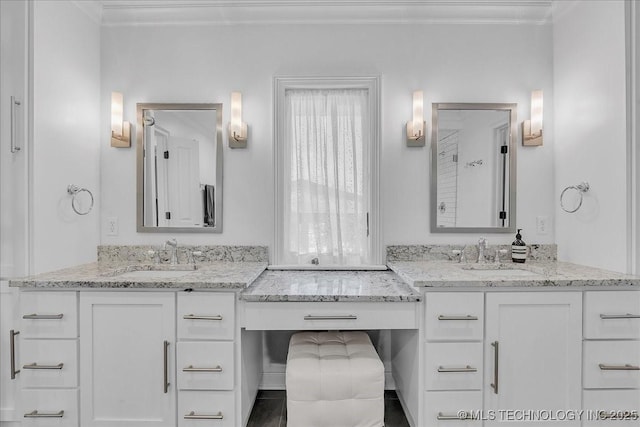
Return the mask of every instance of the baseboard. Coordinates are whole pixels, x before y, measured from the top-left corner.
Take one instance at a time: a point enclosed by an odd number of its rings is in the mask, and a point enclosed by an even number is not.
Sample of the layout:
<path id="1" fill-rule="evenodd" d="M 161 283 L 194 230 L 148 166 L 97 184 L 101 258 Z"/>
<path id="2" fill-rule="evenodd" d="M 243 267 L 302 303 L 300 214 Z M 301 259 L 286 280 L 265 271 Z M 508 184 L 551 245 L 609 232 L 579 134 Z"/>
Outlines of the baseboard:
<path id="1" fill-rule="evenodd" d="M 286 377 L 284 372 L 263 372 L 261 381 L 259 385 L 259 389 L 264 390 L 286 390 Z M 396 390 L 395 383 L 393 376 L 391 371 L 385 371 L 385 390 Z"/>

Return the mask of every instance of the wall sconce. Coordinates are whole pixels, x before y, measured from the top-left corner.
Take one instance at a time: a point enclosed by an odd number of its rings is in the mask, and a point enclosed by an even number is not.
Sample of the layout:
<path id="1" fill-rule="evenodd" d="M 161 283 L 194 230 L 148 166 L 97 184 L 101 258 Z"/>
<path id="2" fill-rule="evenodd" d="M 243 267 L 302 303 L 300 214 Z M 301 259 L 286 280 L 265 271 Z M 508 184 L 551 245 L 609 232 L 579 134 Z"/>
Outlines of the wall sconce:
<path id="1" fill-rule="evenodd" d="M 525 120 L 522 124 L 522 144 L 525 146 L 539 146 L 543 145 L 543 132 L 542 128 L 543 120 L 543 94 L 542 90 L 537 90 L 532 92 L 531 97 L 531 120 Z"/>
<path id="2" fill-rule="evenodd" d="M 242 122 L 242 96 L 240 92 L 231 92 L 231 120 L 228 127 L 228 132 L 229 148 L 247 148 L 248 130 L 247 124 Z"/>
<path id="3" fill-rule="evenodd" d="M 122 93 L 116 92 L 112 92 L 111 103 L 111 146 L 120 148 L 125 147 L 131 147 L 131 132 L 130 123 L 123 120 L 123 97 Z"/>
<path id="4" fill-rule="evenodd" d="M 423 110 L 423 91 L 415 91 L 413 94 L 413 120 L 408 122 L 406 126 L 407 136 L 407 146 L 412 147 L 420 147 L 425 146 L 425 142 L 426 122 L 424 121 Z"/>

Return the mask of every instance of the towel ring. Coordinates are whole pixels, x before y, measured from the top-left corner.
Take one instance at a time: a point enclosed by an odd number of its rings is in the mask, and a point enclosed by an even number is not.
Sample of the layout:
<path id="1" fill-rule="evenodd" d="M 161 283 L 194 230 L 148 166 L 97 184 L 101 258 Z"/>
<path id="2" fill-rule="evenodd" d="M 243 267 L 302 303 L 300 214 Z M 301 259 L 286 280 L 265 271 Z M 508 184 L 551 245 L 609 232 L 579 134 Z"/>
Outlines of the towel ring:
<path id="1" fill-rule="evenodd" d="M 583 200 L 583 195 L 588 191 L 590 187 L 586 181 L 581 183 L 573 186 L 569 186 L 565 188 L 562 192 L 560 196 L 560 200 L 561 208 L 566 212 L 570 213 L 574 213 L 579 210 L 582 204 Z M 563 199 L 566 192 L 571 189 L 576 190 L 580 196 L 578 204 L 576 208 L 572 210 L 568 209 L 564 206 L 564 202 Z"/>
<path id="2" fill-rule="evenodd" d="M 94 197 L 91 191 L 85 188 L 82 188 L 74 184 L 70 184 L 72 185 L 68 185 L 67 190 L 68 194 L 72 195 L 71 205 L 74 212 L 79 215 L 86 215 L 91 212 L 94 205 Z M 89 194 L 91 201 L 89 208 L 83 212 L 79 210 L 76 206 L 76 197 L 80 192 L 85 192 Z"/>

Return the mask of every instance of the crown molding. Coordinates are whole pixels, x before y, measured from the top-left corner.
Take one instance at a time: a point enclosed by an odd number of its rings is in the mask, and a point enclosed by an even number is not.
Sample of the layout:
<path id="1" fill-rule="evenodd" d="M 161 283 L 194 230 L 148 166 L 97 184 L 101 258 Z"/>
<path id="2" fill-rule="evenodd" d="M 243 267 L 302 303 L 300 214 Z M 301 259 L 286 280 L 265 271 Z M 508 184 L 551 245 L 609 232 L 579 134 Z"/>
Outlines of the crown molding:
<path id="1" fill-rule="evenodd" d="M 503 24 L 526 24 L 543 25 L 551 22 L 552 0 L 358 0 L 160 0 L 101 0 L 102 24 L 106 26 L 196 24 L 230 25 L 263 24 L 323 24 L 327 23 L 350 24 L 402 24 L 425 23 Z"/>

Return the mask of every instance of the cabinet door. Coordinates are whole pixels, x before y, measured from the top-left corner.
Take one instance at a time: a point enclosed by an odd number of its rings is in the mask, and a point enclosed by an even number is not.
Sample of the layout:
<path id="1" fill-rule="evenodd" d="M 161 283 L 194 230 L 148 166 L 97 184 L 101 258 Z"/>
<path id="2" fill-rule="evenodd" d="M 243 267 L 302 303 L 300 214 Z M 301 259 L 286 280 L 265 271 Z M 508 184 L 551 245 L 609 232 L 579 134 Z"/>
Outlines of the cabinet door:
<path id="1" fill-rule="evenodd" d="M 486 298 L 485 385 L 485 410 L 496 414 L 495 420 L 486 422 L 485 426 L 501 424 L 518 425 L 520 420 L 524 425 L 529 420 L 536 425 L 557 425 L 559 421 L 551 421 L 563 417 L 563 411 L 579 410 L 581 406 L 581 362 L 582 312 L 580 292 L 520 292 L 516 293 L 489 293 Z M 580 421 L 561 421 L 562 425 L 579 425 Z M 550 422 L 534 421 L 531 417 L 539 417 Z"/>
<path id="2" fill-rule="evenodd" d="M 80 295 L 80 311 L 81 413 L 81 425 L 105 427 L 120 426 L 174 426 L 176 405 L 175 377 L 175 295 L 170 292 L 87 292 Z"/>

